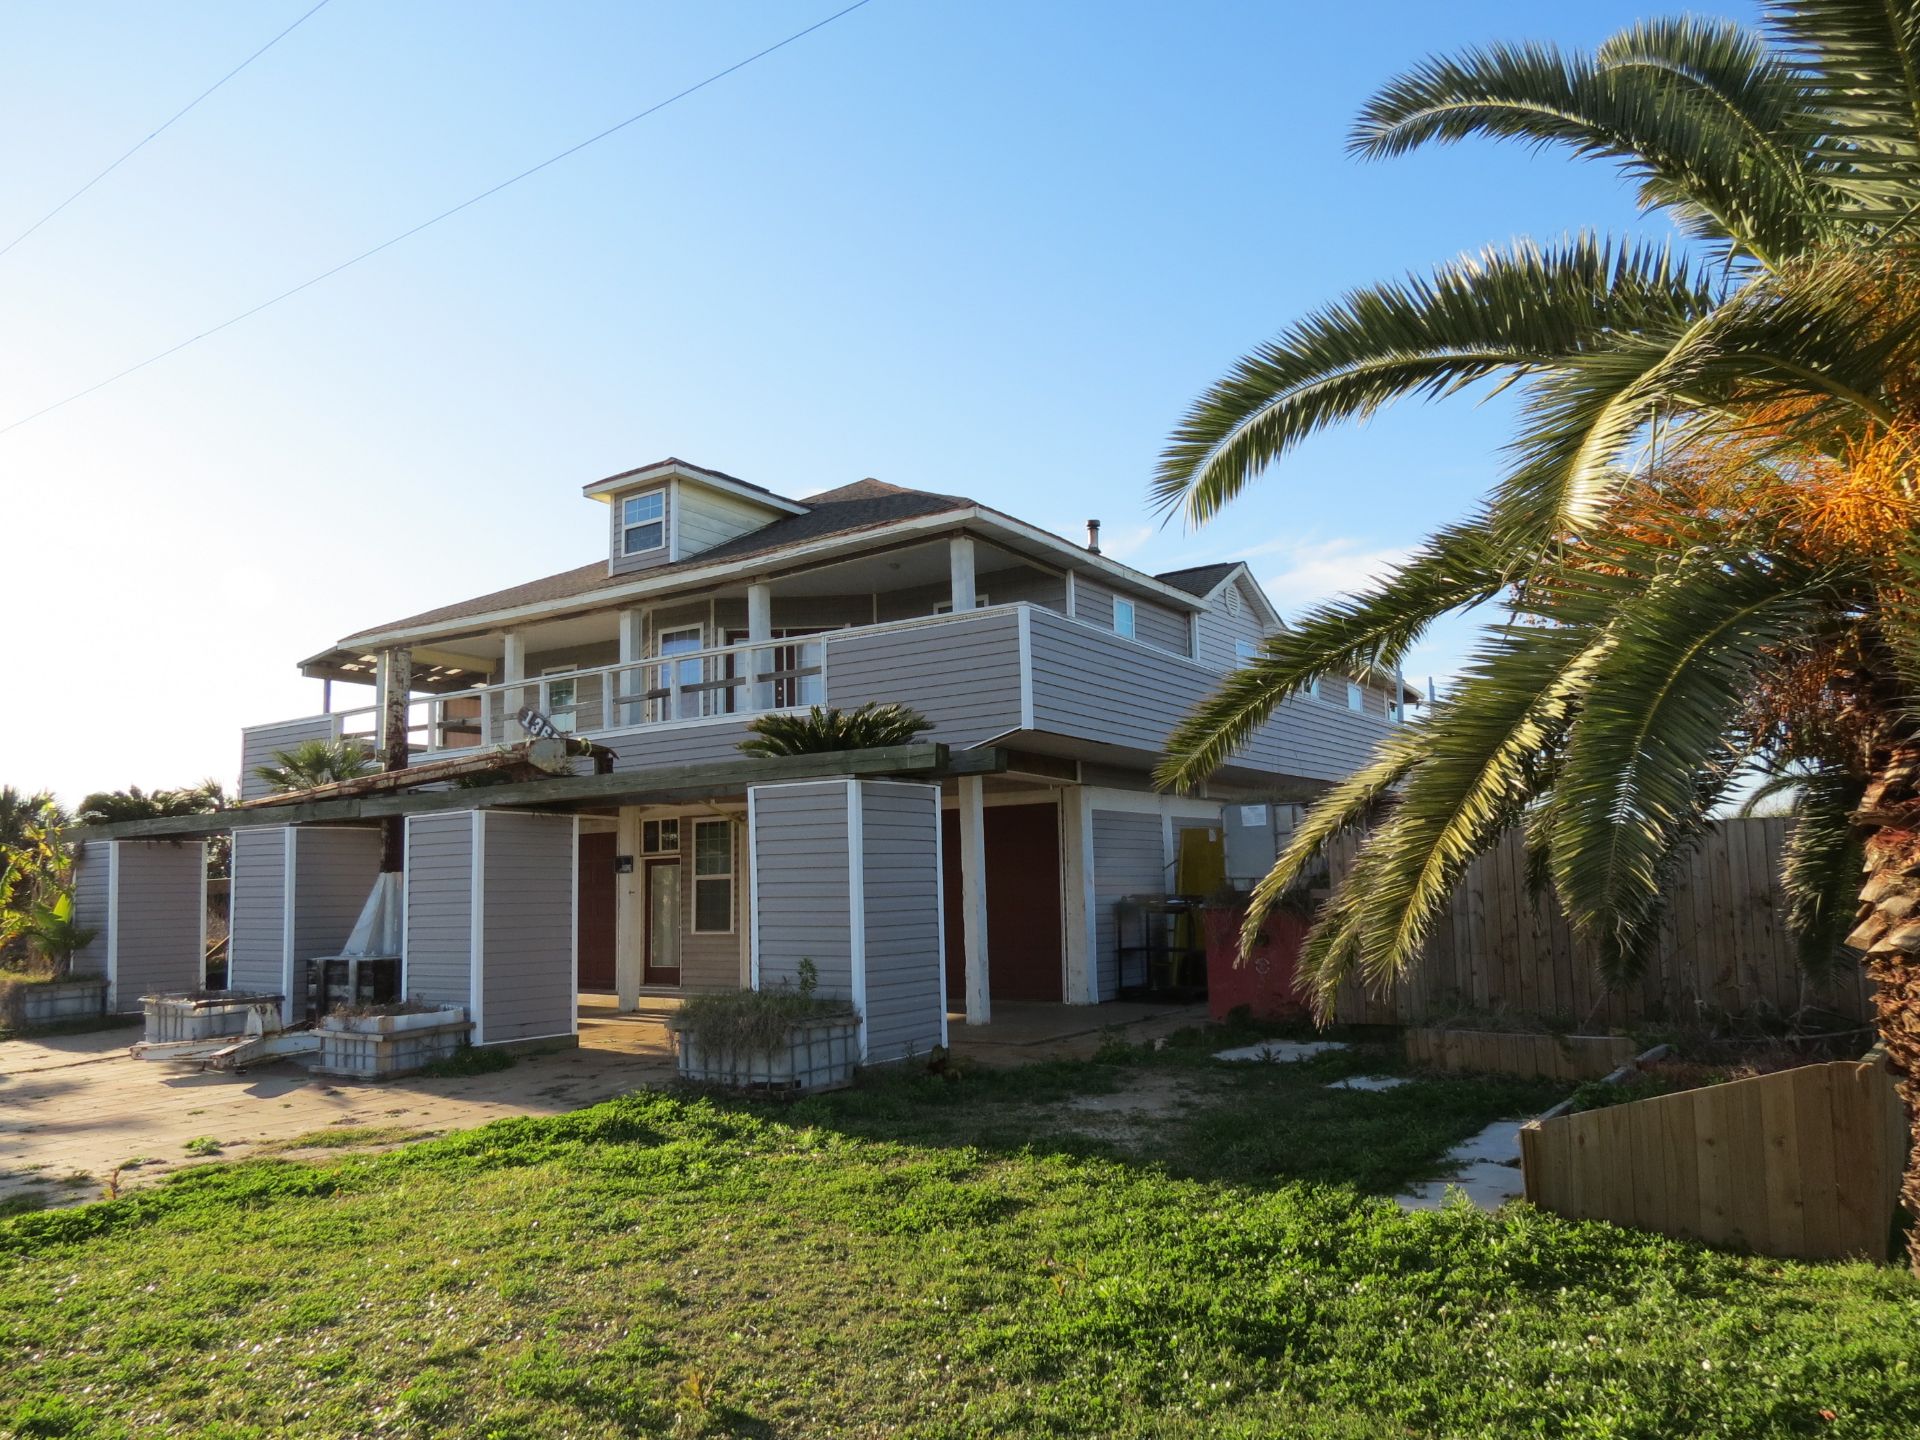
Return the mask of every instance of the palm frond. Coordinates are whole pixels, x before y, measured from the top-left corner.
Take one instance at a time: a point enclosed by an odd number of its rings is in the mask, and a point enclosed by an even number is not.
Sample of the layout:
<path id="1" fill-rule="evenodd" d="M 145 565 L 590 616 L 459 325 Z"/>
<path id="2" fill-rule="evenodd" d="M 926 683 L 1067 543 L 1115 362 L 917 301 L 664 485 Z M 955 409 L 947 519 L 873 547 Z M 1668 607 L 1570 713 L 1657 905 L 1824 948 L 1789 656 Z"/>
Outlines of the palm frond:
<path id="1" fill-rule="evenodd" d="M 1525 240 L 1441 267 L 1432 274 L 1355 292 L 1302 320 L 1242 360 L 1190 408 L 1162 455 L 1153 489 L 1155 503 L 1200 525 L 1215 514 L 1257 474 L 1311 434 L 1341 422 L 1366 418 L 1396 398 L 1444 396 L 1478 380 L 1525 375 L 1613 345 L 1618 337 L 1649 329 L 1671 334 L 1711 312 L 1717 297 L 1713 284 L 1692 274 L 1668 249 L 1580 235 L 1547 248 Z"/>
<path id="2" fill-rule="evenodd" d="M 1764 25 L 1776 47 L 1806 74 L 1829 119 L 1825 150 L 1834 167 L 1857 181 L 1892 183 L 1911 188 L 1920 178 L 1920 8 L 1910 0 L 1767 0 Z"/>
<path id="3" fill-rule="evenodd" d="M 1213 774 L 1268 721 L 1282 702 L 1323 678 L 1391 669 L 1438 617 L 1488 600 L 1503 584 L 1503 565 L 1511 561 L 1496 551 L 1486 530 L 1470 525 L 1449 528 L 1430 538 L 1411 558 L 1362 597 L 1337 599 L 1314 607 L 1291 626 L 1266 638 L 1254 662 L 1230 674 L 1216 691 L 1193 710 L 1171 734 L 1155 778 L 1162 788 L 1192 789 Z"/>
<path id="4" fill-rule="evenodd" d="M 1835 970 L 1847 954 L 1843 941 L 1853 926 L 1865 862 L 1864 837 L 1851 818 L 1860 801 L 1865 782 L 1838 767 L 1825 767 L 1799 778 L 1800 791 L 1782 859 L 1781 881 L 1788 898 L 1788 918 L 1802 968 L 1819 978 Z"/>
<path id="5" fill-rule="evenodd" d="M 1827 578 L 1731 552 L 1699 555 L 1652 579 L 1640 594 L 1620 604 L 1608 627 L 1608 646 L 1568 735 L 1555 793 L 1552 847 L 1555 885 L 1576 929 L 1598 941 L 1607 965 L 1629 970 L 1644 941 L 1648 917 L 1659 909 L 1666 863 L 1702 820 L 1702 776 L 1722 787 L 1729 776 L 1725 737 L 1742 701 L 1745 681 L 1768 652 L 1804 624 L 1810 596 Z"/>
<path id="6" fill-rule="evenodd" d="M 1386 86 L 1365 108 L 1352 136 L 1351 149 L 1365 156 L 1397 155 L 1421 145 L 1484 137 L 1566 146 L 1579 156 L 1615 161 L 1639 181 L 1643 205 L 1675 211 L 1697 231 L 1769 263 L 1797 254 L 1820 232 L 1826 202 L 1808 148 L 1819 128 L 1808 89 L 1795 71 L 1769 52 L 1763 39 L 1731 23 L 1688 19 L 1641 24 L 1613 38 L 1592 55 L 1571 54 L 1549 44 L 1497 45 L 1429 61 Z"/>

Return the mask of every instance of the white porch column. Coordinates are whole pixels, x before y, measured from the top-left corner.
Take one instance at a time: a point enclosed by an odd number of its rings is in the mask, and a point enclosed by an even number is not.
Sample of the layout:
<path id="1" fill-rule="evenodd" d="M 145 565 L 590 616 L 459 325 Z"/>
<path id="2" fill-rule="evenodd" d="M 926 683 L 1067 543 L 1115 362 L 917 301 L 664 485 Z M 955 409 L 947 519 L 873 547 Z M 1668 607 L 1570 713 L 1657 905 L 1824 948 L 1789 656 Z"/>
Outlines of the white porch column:
<path id="1" fill-rule="evenodd" d="M 519 631 L 507 631 L 503 636 L 502 681 L 508 685 L 525 679 L 525 639 Z M 513 723 L 514 715 L 528 703 L 524 690 L 508 690 L 506 694 L 506 729 L 508 736 L 519 733 Z"/>
<path id="2" fill-rule="evenodd" d="M 637 1009 L 643 972 L 644 912 L 645 899 L 641 885 L 644 867 L 640 859 L 642 843 L 642 809 L 637 806 L 621 806 L 618 812 L 616 854 L 630 859 L 631 869 L 615 875 L 615 940 L 614 963 L 618 1010 L 628 1012 Z"/>
<path id="3" fill-rule="evenodd" d="M 645 610 L 631 609 L 620 612 L 618 625 L 619 647 L 619 663 L 623 666 L 638 665 L 645 657 Z M 643 696 L 646 689 L 644 670 L 623 670 L 618 674 L 614 693 L 619 696 Z M 645 706 L 637 702 L 616 704 L 613 723 L 617 727 L 641 724 L 645 719 Z"/>
<path id="4" fill-rule="evenodd" d="M 988 916 L 984 830 L 984 779 L 979 776 L 962 776 L 958 782 L 958 806 L 965 986 L 965 1011 L 967 1024 L 987 1024 L 991 1017 L 987 920 Z"/>
<path id="5" fill-rule="evenodd" d="M 772 638 L 770 585 L 763 582 L 749 585 L 747 592 L 748 643 L 758 646 L 769 643 Z M 772 668 L 772 651 L 757 648 L 749 652 L 747 670 L 749 678 L 748 707 L 752 712 L 762 712 L 773 707 L 773 688 L 772 683 L 755 678 Z"/>
<path id="6" fill-rule="evenodd" d="M 1097 912 L 1091 792 L 1082 786 L 1070 786 L 1061 792 L 1060 824 L 1064 898 L 1065 967 L 1064 1000 L 1071 1005 L 1099 1003 Z"/>
<path id="7" fill-rule="evenodd" d="M 975 563 L 975 547 L 972 538 L 964 535 L 955 535 L 949 542 L 951 601 L 952 610 L 958 615 L 975 609 L 977 595 Z"/>

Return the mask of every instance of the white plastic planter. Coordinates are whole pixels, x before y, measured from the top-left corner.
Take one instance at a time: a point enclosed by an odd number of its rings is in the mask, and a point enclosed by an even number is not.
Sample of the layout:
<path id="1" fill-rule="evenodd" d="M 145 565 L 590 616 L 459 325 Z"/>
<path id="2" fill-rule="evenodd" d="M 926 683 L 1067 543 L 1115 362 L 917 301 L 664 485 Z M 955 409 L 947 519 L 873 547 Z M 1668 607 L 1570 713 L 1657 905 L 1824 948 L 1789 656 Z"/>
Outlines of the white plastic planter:
<path id="1" fill-rule="evenodd" d="M 384 1079 L 413 1073 L 454 1055 L 467 1040 L 472 1028 L 461 1007 L 449 1006 L 430 1011 L 396 1014 L 357 1016 L 327 1015 L 320 1024 L 321 1055 L 314 1072 L 351 1078 Z"/>
<path id="2" fill-rule="evenodd" d="M 678 1075 L 685 1080 L 737 1089 L 809 1093 L 848 1086 L 859 1062 L 858 1019 L 849 1015 L 795 1025 L 787 1031 L 786 1045 L 770 1051 L 716 1051 L 702 1045 L 694 1033 L 669 1022 L 675 1034 Z"/>
<path id="3" fill-rule="evenodd" d="M 145 1020 L 144 1039 L 149 1045 L 197 1041 L 227 1036 L 241 1036 L 245 1031 L 250 1011 L 272 997 L 233 991 L 208 993 L 194 992 L 148 994 L 140 997 Z"/>

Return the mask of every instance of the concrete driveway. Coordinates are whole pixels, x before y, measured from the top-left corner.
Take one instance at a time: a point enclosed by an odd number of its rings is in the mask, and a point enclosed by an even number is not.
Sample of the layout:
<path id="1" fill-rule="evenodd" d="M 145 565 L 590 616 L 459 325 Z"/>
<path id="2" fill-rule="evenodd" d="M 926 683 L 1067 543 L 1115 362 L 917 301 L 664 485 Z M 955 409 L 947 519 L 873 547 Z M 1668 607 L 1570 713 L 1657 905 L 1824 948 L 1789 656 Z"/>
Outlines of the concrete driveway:
<path id="1" fill-rule="evenodd" d="M 116 1179 L 121 1189 L 210 1158 L 243 1158 L 264 1153 L 319 1154 L 323 1148 L 288 1145 L 319 1131 L 368 1130 L 374 1145 L 390 1145 L 509 1116 L 561 1113 L 670 1079 L 674 1064 L 662 1013 L 625 1016 L 582 1014 L 580 1049 L 522 1057 L 510 1069 L 468 1077 L 362 1083 L 312 1076 L 299 1064 L 286 1061 L 231 1075 L 134 1060 L 126 1048 L 141 1037 L 139 1027 L 0 1042 L 0 1200 L 28 1193 L 55 1204 L 98 1199 Z M 202 1139 L 218 1144 L 218 1152 L 187 1145 Z"/>

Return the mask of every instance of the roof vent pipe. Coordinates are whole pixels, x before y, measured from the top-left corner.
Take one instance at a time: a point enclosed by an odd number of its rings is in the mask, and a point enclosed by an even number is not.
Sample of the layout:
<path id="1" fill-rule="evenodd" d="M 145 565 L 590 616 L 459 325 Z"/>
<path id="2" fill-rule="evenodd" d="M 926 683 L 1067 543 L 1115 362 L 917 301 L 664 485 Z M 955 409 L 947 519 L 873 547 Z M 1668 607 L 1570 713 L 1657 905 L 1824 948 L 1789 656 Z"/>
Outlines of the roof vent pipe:
<path id="1" fill-rule="evenodd" d="M 1092 554 L 1097 555 L 1101 554 L 1100 543 L 1100 537 L 1101 521 L 1097 519 L 1089 519 L 1086 523 L 1087 536 L 1086 549 Z"/>

